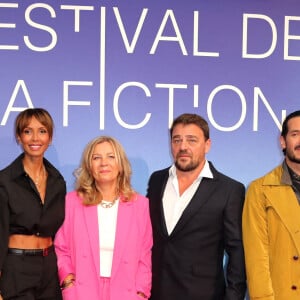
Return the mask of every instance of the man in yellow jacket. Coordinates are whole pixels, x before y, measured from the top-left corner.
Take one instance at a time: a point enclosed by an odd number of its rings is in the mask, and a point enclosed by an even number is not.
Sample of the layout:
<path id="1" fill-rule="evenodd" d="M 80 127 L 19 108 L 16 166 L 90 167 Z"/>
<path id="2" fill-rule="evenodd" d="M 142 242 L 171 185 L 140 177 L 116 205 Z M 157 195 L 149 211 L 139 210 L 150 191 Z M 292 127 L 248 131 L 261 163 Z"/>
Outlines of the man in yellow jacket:
<path id="1" fill-rule="evenodd" d="M 264 176 L 252 182 L 247 190 L 243 213 L 243 237 L 249 295 L 251 300 L 257 299 L 262 300 L 300 300 L 300 294 L 300 178 L 300 111 L 296 111 L 287 116 L 282 126 L 282 130 L 280 138 L 281 147 L 285 156 L 283 163 Z"/>

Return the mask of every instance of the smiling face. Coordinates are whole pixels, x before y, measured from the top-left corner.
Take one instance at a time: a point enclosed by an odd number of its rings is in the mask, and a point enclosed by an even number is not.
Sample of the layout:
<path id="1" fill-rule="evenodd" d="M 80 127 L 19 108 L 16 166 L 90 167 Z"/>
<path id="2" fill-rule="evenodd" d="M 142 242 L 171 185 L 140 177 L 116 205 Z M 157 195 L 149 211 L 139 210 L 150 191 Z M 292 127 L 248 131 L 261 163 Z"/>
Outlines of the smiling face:
<path id="1" fill-rule="evenodd" d="M 19 143 L 22 147 L 26 156 L 34 158 L 42 157 L 47 149 L 51 142 L 51 138 L 47 129 L 47 128 L 34 117 L 32 117 L 29 121 L 27 125 L 21 131 L 19 135 L 17 135 L 17 139 Z"/>
<path id="2" fill-rule="evenodd" d="M 96 145 L 91 156 L 91 172 L 97 184 L 100 186 L 107 183 L 116 185 L 118 176 L 120 172 L 119 169 L 119 164 L 117 160 L 115 152 L 111 144 L 105 141 Z"/>
<path id="3" fill-rule="evenodd" d="M 204 165 L 206 159 L 205 154 L 209 151 L 211 142 L 210 143 L 210 139 L 205 139 L 203 132 L 197 125 L 193 124 L 179 124 L 174 127 L 172 134 L 171 141 L 171 147 L 172 153 L 177 170 L 184 172 L 195 171 L 200 172 Z"/>

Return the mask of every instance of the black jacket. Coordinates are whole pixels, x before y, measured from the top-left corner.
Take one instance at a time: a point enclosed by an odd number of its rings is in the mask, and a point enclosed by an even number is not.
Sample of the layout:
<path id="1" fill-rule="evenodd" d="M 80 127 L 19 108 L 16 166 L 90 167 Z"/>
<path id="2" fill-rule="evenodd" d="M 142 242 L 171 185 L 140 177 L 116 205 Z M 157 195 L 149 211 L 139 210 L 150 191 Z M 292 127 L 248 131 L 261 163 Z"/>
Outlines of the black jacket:
<path id="1" fill-rule="evenodd" d="M 165 222 L 162 203 L 163 194 L 169 175 L 169 168 L 155 172 L 150 176 L 147 195 L 150 201 L 150 209 L 153 231 L 154 244 L 152 254 L 152 268 L 153 276 L 151 300 L 242 300 L 245 296 L 246 286 L 244 260 L 244 254 L 242 242 L 241 221 L 245 190 L 244 185 L 218 172 L 210 162 L 210 168 L 213 174 L 213 179 L 203 178 L 196 192 L 170 235 L 168 234 Z M 228 263 L 225 273 L 223 262 L 225 252 L 228 256 Z M 226 276 L 227 285 L 225 279 L 224 272 Z"/>

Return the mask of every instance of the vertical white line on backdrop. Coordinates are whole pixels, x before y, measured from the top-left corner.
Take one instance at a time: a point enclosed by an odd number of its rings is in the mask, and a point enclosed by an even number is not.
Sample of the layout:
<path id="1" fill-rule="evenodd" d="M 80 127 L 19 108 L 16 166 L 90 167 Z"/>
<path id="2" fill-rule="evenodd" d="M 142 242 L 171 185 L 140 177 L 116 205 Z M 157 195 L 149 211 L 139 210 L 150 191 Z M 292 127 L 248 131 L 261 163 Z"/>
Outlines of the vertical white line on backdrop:
<path id="1" fill-rule="evenodd" d="M 194 102 L 194 107 L 197 108 L 199 107 L 199 87 L 198 85 L 194 85 L 194 96 L 193 94 Z"/>
<path id="2" fill-rule="evenodd" d="M 105 40 L 106 42 L 106 9 L 105 7 L 101 7 L 100 20 L 100 75 L 100 108 L 99 106 L 100 112 L 99 111 L 100 121 L 100 129 L 104 129 L 105 119 L 105 66 L 106 45 Z"/>

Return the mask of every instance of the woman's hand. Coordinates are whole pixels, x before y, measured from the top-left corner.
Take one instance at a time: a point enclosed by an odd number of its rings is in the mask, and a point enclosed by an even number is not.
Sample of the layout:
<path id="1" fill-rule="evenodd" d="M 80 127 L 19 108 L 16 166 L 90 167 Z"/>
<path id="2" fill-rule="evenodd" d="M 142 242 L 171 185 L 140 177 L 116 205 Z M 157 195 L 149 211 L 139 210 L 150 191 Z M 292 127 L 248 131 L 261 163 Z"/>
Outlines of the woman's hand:
<path id="1" fill-rule="evenodd" d="M 68 274 L 65 278 L 62 283 L 61 288 L 64 289 L 71 287 L 74 285 L 75 278 L 74 274 Z M 1 297 L 0 299 L 1 300 Z"/>
<path id="2" fill-rule="evenodd" d="M 145 299 L 147 298 L 145 294 L 142 292 L 138 291 L 137 294 L 139 296 Z"/>

